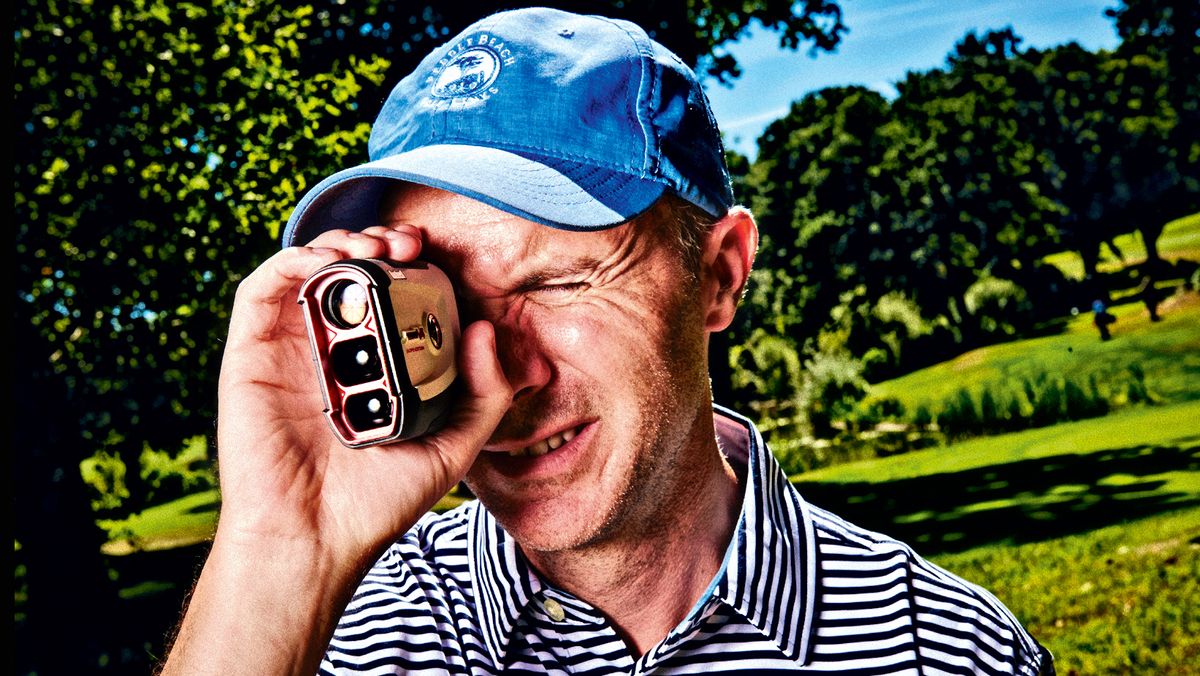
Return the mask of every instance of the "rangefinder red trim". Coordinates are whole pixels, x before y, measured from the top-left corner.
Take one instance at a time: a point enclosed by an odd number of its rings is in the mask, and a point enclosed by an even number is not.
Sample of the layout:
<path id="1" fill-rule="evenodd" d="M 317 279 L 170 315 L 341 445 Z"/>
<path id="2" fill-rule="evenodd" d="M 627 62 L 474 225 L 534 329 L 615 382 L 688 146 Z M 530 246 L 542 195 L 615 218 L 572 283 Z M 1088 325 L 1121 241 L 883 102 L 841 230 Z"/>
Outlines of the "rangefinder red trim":
<path id="1" fill-rule="evenodd" d="M 452 286 L 444 272 L 428 263 L 416 262 L 401 265 L 378 259 L 347 259 L 319 269 L 301 286 L 298 302 L 302 305 L 327 420 L 341 443 L 353 448 L 393 442 L 426 434 L 441 426 L 449 412 L 457 377 L 456 358 L 460 327 Z"/>

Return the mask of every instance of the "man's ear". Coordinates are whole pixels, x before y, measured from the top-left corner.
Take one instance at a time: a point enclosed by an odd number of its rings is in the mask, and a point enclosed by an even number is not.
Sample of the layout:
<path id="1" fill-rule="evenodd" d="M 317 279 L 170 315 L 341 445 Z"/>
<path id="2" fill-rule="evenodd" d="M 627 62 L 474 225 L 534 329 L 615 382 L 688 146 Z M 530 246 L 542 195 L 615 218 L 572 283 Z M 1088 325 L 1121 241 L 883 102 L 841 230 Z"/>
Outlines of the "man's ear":
<path id="1" fill-rule="evenodd" d="M 722 218 L 712 225 L 704 241 L 701 258 L 701 281 L 702 297 L 705 304 L 705 328 L 710 332 L 722 331 L 730 325 L 751 270 L 758 245 L 758 229 L 751 213 L 743 207 L 735 207 Z"/>

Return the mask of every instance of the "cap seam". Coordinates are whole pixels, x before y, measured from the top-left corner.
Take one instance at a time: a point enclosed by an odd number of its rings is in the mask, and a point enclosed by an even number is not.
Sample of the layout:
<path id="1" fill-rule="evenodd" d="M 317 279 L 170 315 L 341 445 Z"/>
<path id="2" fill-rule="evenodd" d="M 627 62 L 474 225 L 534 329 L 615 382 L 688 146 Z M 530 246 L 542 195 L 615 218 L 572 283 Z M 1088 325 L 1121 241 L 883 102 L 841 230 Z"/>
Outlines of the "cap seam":
<path id="1" fill-rule="evenodd" d="M 638 85 L 634 121 L 643 132 L 643 170 L 650 176 L 670 187 L 675 187 L 662 175 L 659 159 L 661 152 L 661 144 L 651 120 L 654 111 L 651 102 L 661 95 L 657 74 L 657 65 L 653 57 L 653 48 L 648 42 L 644 43 L 636 32 L 631 31 L 627 23 L 603 17 L 599 17 L 625 34 L 633 45 L 639 68 L 640 77 Z"/>

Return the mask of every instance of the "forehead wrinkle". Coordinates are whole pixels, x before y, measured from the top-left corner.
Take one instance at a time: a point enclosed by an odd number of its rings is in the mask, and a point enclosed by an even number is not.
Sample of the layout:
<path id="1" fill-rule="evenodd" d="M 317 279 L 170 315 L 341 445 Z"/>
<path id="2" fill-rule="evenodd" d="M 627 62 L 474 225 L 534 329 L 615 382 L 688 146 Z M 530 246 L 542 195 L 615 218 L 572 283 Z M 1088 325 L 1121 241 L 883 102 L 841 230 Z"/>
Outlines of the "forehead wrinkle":
<path id="1" fill-rule="evenodd" d="M 546 262 L 553 262 L 556 258 L 553 248 L 546 244 L 548 237 L 542 226 L 523 237 L 490 236 L 498 229 L 502 231 L 505 226 L 501 219 L 489 228 L 453 231 L 440 244 L 455 262 L 462 275 L 466 278 L 502 290 L 518 286 Z"/>

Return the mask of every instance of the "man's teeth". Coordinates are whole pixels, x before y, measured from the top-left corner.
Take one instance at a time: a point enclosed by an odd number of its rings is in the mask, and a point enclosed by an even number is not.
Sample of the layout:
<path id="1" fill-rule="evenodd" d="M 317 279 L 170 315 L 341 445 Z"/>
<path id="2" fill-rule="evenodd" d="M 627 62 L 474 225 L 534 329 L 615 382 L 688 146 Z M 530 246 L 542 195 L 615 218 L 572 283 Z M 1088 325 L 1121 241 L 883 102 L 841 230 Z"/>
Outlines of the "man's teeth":
<path id="1" fill-rule="evenodd" d="M 563 432 L 552 435 L 546 439 L 534 443 L 527 447 L 510 451 L 509 455 L 514 457 L 525 456 L 542 456 L 570 441 L 577 435 L 577 429 L 570 429 Z"/>

